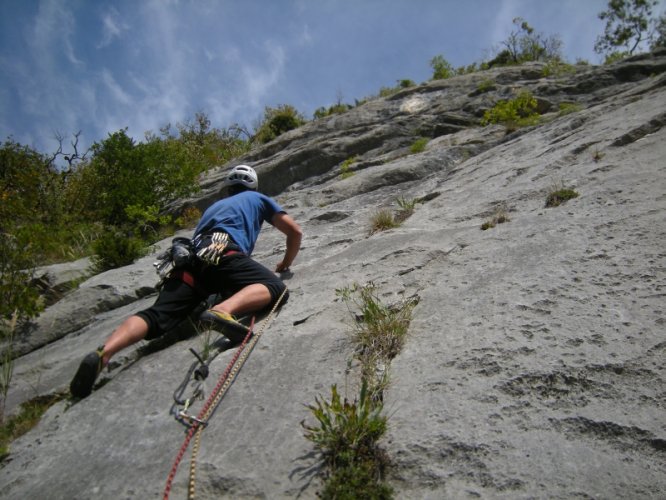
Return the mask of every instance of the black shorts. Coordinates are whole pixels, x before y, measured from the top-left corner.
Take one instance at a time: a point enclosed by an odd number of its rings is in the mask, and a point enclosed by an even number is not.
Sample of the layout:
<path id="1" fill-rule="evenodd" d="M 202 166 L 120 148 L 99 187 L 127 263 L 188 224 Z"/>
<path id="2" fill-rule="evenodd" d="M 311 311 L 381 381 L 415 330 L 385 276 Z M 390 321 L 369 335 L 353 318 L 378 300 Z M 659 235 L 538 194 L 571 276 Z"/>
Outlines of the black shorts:
<path id="1" fill-rule="evenodd" d="M 209 296 L 215 294 L 230 296 L 249 285 L 256 284 L 262 284 L 267 287 L 271 295 L 271 305 L 275 303 L 286 288 L 285 284 L 269 269 L 243 254 L 239 253 L 223 257 L 218 265 L 190 269 L 186 270 L 194 277 L 194 286 L 189 285 L 181 278 L 170 278 L 166 280 L 155 302 L 151 307 L 135 314 L 147 322 L 149 329 L 146 339 L 150 340 L 157 337 L 174 328 L 192 312 Z M 289 297 L 286 293 L 283 302 Z"/>

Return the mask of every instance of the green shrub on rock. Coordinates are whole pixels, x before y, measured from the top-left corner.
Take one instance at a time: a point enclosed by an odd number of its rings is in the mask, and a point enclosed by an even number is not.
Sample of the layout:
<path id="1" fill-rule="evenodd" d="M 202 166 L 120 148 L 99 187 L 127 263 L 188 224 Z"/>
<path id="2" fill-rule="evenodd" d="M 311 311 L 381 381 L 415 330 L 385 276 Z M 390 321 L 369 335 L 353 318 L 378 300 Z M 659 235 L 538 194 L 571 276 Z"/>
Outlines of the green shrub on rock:
<path id="1" fill-rule="evenodd" d="M 538 105 L 537 101 L 529 91 L 522 91 L 516 98 L 509 100 L 504 100 L 500 101 L 492 108 L 486 111 L 481 121 L 481 125 L 496 124 L 504 124 L 510 130 L 525 126 L 537 124 L 540 116 L 537 111 Z"/>
<path id="2" fill-rule="evenodd" d="M 110 229 L 94 242 L 93 247 L 95 254 L 92 258 L 93 263 L 93 267 L 96 272 L 101 272 L 131 264 L 138 258 L 144 255 L 145 249 L 143 242 L 139 239 L 122 233 L 121 231 Z"/>
<path id="3" fill-rule="evenodd" d="M 264 119 L 257 129 L 252 141 L 262 144 L 268 143 L 280 135 L 284 133 L 297 128 L 306 123 L 306 121 L 302 114 L 297 111 L 293 106 L 284 104 L 276 108 L 266 107 L 264 113 Z"/>
<path id="4" fill-rule="evenodd" d="M 578 197 L 579 193 L 574 190 L 570 188 L 560 188 L 549 193 L 545 205 L 546 208 L 556 207 L 569 200 Z"/>

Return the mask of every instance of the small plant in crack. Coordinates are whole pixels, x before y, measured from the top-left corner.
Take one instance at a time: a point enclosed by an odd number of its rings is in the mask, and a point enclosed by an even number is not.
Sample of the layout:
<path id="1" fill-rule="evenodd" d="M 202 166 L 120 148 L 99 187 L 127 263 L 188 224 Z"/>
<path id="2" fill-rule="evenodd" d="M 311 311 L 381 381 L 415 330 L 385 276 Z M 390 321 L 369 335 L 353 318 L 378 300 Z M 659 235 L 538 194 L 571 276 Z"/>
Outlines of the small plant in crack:
<path id="1" fill-rule="evenodd" d="M 414 154 L 419 153 L 425 151 L 427 145 L 429 141 L 429 138 L 425 137 L 421 137 L 416 140 L 415 141 L 410 147 L 410 152 Z"/>
<path id="2" fill-rule="evenodd" d="M 596 164 L 597 163 L 604 157 L 604 153 L 600 152 L 598 148 L 595 148 L 593 155 L 593 160 Z"/>
<path id="3" fill-rule="evenodd" d="M 301 423 L 305 430 L 305 436 L 321 454 L 326 468 L 325 483 L 320 495 L 323 499 L 362 498 L 387 499 L 392 497 L 392 488 L 382 481 L 388 461 L 385 451 L 377 443 L 387 430 L 387 418 L 383 413 L 383 405 L 372 398 L 368 390 L 367 384 L 363 382 L 358 398 L 351 402 L 340 396 L 336 385 L 332 385 L 330 401 L 320 397 L 315 397 L 315 403 L 307 407 L 315 418 L 316 425 Z"/>
<path id="4" fill-rule="evenodd" d="M 354 175 L 354 173 L 351 169 L 351 165 L 357 161 L 357 156 L 353 156 L 344 161 L 340 166 L 340 178 L 344 179 L 348 178 Z"/>
<path id="5" fill-rule="evenodd" d="M 316 421 L 312 426 L 302 422 L 306 438 L 312 442 L 321 455 L 325 469 L 323 474 L 324 484 L 320 496 L 326 499 L 359 498 L 390 499 L 393 493 L 392 488 L 385 481 L 385 472 L 390 460 L 378 442 L 386 431 L 388 419 L 383 413 L 384 408 L 382 393 L 388 382 L 387 365 L 398 354 L 404 343 L 411 318 L 412 310 L 418 302 L 417 298 L 406 299 L 397 304 L 386 305 L 381 302 L 376 286 L 371 282 L 363 286 L 356 284 L 336 290 L 336 295 L 343 300 L 355 321 L 352 338 L 355 348 L 355 356 L 361 364 L 361 381 L 359 396 L 351 402 L 340 395 L 336 385 L 332 385 L 330 401 L 320 396 L 315 398 L 315 403 L 307 406 Z M 351 372 L 351 360 L 346 370 Z"/>
<path id="6" fill-rule="evenodd" d="M 485 222 L 481 225 L 481 230 L 485 230 L 490 229 L 495 227 L 499 224 L 505 223 L 510 221 L 507 211 L 506 207 L 499 207 L 495 212 L 489 220 Z"/>
<path id="7" fill-rule="evenodd" d="M 398 227 L 414 213 L 415 207 L 421 200 L 417 198 L 412 199 L 408 199 L 404 197 L 397 198 L 398 209 L 395 213 L 389 209 L 381 209 L 375 212 L 372 217 L 370 223 L 370 234 Z"/>
<path id="8" fill-rule="evenodd" d="M 395 219 L 393 212 L 389 209 L 380 209 L 374 213 L 371 219 L 370 224 L 370 234 L 372 234 L 394 228 L 399 226 L 399 224 Z"/>
<path id="9" fill-rule="evenodd" d="M 418 302 L 416 298 L 406 299 L 398 303 L 390 305 L 383 304 L 378 295 L 377 287 L 371 282 L 364 285 L 355 284 L 351 286 L 336 290 L 336 295 L 344 301 L 350 313 L 357 319 L 353 333 L 353 342 L 356 347 L 356 355 L 361 364 L 363 378 L 371 383 L 371 387 L 376 386 L 381 387 L 386 384 L 385 371 L 381 368 L 389 363 L 401 350 L 405 341 L 413 309 Z"/>
<path id="10" fill-rule="evenodd" d="M 553 186 L 547 196 L 545 204 L 545 208 L 550 208 L 559 206 L 569 200 L 578 197 L 579 193 L 574 190 L 574 189 L 566 187 L 561 183 L 558 183 Z"/>

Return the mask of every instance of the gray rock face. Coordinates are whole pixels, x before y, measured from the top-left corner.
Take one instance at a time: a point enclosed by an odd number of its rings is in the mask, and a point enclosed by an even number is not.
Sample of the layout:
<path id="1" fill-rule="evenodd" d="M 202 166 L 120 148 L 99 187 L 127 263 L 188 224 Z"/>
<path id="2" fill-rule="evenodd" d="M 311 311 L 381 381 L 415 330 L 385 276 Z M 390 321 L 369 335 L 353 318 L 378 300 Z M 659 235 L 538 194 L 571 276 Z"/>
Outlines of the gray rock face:
<path id="1" fill-rule="evenodd" d="M 384 444 L 393 462 L 389 478 L 398 498 L 660 498 L 666 489 L 665 326 L 666 154 L 666 52 L 660 52 L 608 67 L 578 67 L 574 74 L 544 78 L 540 64 L 506 68 L 425 84 L 294 130 L 237 162 L 256 165 L 263 186 L 301 223 L 306 236 L 290 277 L 291 299 L 265 332 L 204 432 L 196 467 L 198 498 L 317 498 L 317 460 L 299 422 L 311 418 L 305 406 L 335 383 L 353 399 L 355 383 L 345 372 L 354 352 L 349 336 L 353 319 L 336 296 L 335 289 L 373 280 L 387 304 L 406 296 L 419 296 L 405 348 L 388 368 L 391 384 L 384 397 L 390 426 Z M 0 475 L 1 498 L 158 498 L 186 431 L 169 413 L 173 395 L 194 359 L 188 348 L 202 349 L 202 337 L 183 335 L 184 341 L 136 346 L 118 357 L 92 396 L 76 404 L 62 402 L 51 408 L 37 428 L 13 443 Z M 7 404 L 10 411 L 30 397 L 65 389 L 83 355 L 98 346 L 124 317 L 150 305 L 156 277 L 150 265 L 154 255 L 133 265 L 89 279 L 38 319 L 42 339 L 16 360 L 15 379 Z M 476 126 L 483 109 L 525 87 L 551 108 L 546 123 L 507 135 L 501 126 Z M 370 220 L 379 208 L 395 208 L 398 198 L 422 200 L 401 227 L 370 235 Z M 254 258 L 272 267 L 284 250 L 283 235 L 267 226 L 256 247 Z M 218 194 L 223 169 L 208 175 L 201 198 L 173 206 L 208 205 Z M 556 208 L 544 208 L 546 196 L 557 184 L 573 188 L 581 195 Z M 172 499 L 187 496 L 189 451 L 173 482 Z M 237 350 L 229 348 L 213 361 L 207 395 Z M 511 220 L 483 232 L 479 227 L 502 208 Z M 410 155 L 409 146 L 419 135 L 431 138 L 424 152 Z M 560 102 L 579 103 L 581 110 L 561 116 L 556 111 Z M 338 164 L 353 156 L 352 176 L 341 180 Z M 493 81 L 493 90 L 478 92 L 483 81 Z"/>

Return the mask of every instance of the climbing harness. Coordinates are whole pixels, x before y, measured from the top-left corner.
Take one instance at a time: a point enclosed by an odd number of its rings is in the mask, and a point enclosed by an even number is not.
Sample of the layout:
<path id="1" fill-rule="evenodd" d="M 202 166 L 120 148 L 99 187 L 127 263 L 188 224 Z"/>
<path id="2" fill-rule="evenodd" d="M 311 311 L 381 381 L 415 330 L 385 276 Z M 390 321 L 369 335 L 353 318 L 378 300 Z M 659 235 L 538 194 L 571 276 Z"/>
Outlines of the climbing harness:
<path id="1" fill-rule="evenodd" d="M 177 237 L 172 240 L 172 245 L 158 256 L 153 264 L 160 279 L 157 288 L 161 287 L 167 279 L 173 277 L 181 279 L 185 283 L 203 293 L 206 292 L 198 284 L 190 270 L 193 267 L 213 265 L 218 265 L 223 257 L 241 253 L 240 248 L 232 241 L 226 232 L 217 232 L 199 234 L 193 239 L 182 237 Z"/>
<path id="2" fill-rule="evenodd" d="M 277 309 L 281 303 L 286 293 L 286 288 L 278 299 L 258 330 L 254 333 L 254 317 L 252 320 L 247 334 L 234 356 L 219 379 L 216 386 L 196 417 L 186 414 L 191 402 L 189 398 L 181 403 L 186 405 L 186 409 L 178 411 L 176 418 L 180 421 L 189 425 L 189 430 L 178 453 L 168 476 L 163 498 L 168 500 L 172 485 L 180 463 L 190 443 L 194 437 L 190 466 L 188 500 L 194 500 L 195 494 L 196 462 L 200 446 L 202 431 L 206 426 L 224 396 L 231 385 L 264 331 L 271 322 Z M 199 358 L 190 369 L 194 374 L 197 362 L 204 361 L 196 354 L 194 355 Z M 200 363 L 204 366 L 208 369 L 207 363 Z"/>

